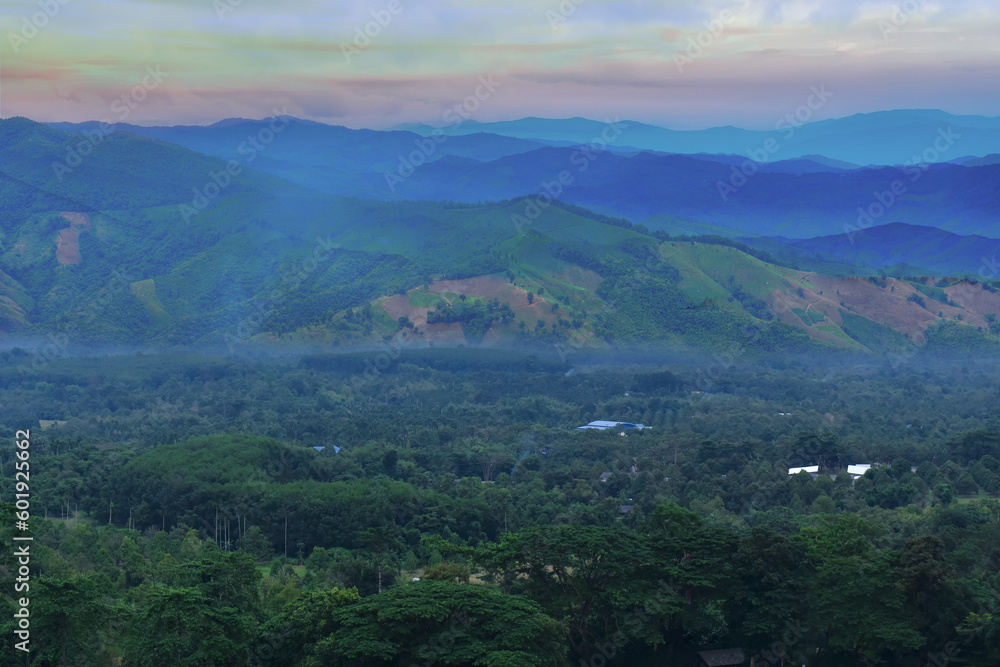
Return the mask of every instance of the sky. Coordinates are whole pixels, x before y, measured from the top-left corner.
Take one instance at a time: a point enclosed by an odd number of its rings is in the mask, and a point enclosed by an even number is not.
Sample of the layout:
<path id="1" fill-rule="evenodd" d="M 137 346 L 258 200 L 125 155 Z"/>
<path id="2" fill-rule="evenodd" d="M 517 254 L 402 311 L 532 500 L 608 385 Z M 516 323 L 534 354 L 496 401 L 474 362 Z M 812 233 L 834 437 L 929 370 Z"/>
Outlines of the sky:
<path id="1" fill-rule="evenodd" d="M 140 124 L 206 124 L 230 117 L 260 118 L 282 112 L 331 124 L 381 129 L 415 121 L 445 126 L 450 108 L 483 122 L 532 116 L 556 118 L 630 119 L 684 130 L 726 125 L 764 130 L 808 102 L 814 86 L 830 93 L 811 110 L 811 121 L 895 108 L 936 108 L 958 114 L 1000 115 L 1000 4 L 993 0 L 859 2 L 855 0 L 730 0 L 691 2 L 640 0 L 333 0 L 0 0 L 0 117 L 23 116 L 40 121 L 114 120 Z"/>

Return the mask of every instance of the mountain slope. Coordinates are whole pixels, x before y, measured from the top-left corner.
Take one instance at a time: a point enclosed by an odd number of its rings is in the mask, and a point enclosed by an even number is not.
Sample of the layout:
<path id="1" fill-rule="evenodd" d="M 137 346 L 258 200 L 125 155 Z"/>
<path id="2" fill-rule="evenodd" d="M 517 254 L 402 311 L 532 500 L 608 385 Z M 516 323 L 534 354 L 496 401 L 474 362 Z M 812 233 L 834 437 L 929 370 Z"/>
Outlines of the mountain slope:
<path id="1" fill-rule="evenodd" d="M 565 352 L 578 347 L 670 347 L 739 355 L 831 349 L 864 350 L 904 333 L 917 342 L 943 320 L 959 323 L 942 340 L 992 327 L 991 313 L 1000 312 L 998 297 L 981 285 L 849 282 L 769 264 L 729 244 L 656 239 L 639 226 L 563 203 L 520 197 L 486 205 L 335 198 L 256 171 L 246 164 L 224 184 L 212 177 L 226 171 L 227 163 L 162 141 L 119 132 L 104 138 L 61 181 L 50 166 L 80 142 L 79 136 L 19 119 L 0 122 L 0 155 L 5 175 L 26 208 L 0 215 L 5 237 L 0 262 L 4 325 L 9 330 L 71 344 L 88 341 L 181 347 L 279 342 L 328 346 L 375 345 L 394 340 L 408 344 L 524 345 Z M 634 179 L 636 188 L 656 194 L 658 156 L 647 154 L 629 158 L 604 154 L 584 172 L 604 185 Z M 563 166 L 566 149 L 546 148 L 530 159 L 547 170 Z M 507 179 L 524 188 L 541 172 L 518 173 L 520 156 L 507 156 Z M 455 172 L 478 169 L 467 158 L 450 157 L 440 161 Z M 583 177 L 566 187 L 567 195 L 590 196 Z M 698 170 L 720 169 L 726 165 L 687 158 Z M 615 194 L 611 203 L 627 202 L 628 191 Z M 205 195 L 208 182 L 216 182 L 216 194 Z M 763 173 L 761 179 L 789 176 Z"/>
<path id="2" fill-rule="evenodd" d="M 391 200 L 422 199 L 473 202 L 495 200 L 551 190 L 566 201 L 609 214 L 638 220 L 666 214 L 730 228 L 746 234 L 809 238 L 856 227 L 895 221 L 940 228 L 964 234 L 1000 235 L 995 212 L 1000 209 L 1000 164 L 915 164 L 910 160 L 941 159 L 969 148 L 962 143 L 927 157 L 923 148 L 943 139 L 935 130 L 927 141 L 910 144 L 909 165 L 868 169 L 817 155 L 815 145 L 802 153 L 813 157 L 788 159 L 784 149 L 768 157 L 759 144 L 754 154 L 763 162 L 753 164 L 728 145 L 730 154 L 614 153 L 602 150 L 604 124 L 586 120 L 510 122 L 499 128 L 551 129 L 551 137 L 577 136 L 601 139 L 592 146 L 561 147 L 479 132 L 431 139 L 411 133 L 355 130 L 284 118 L 267 121 L 232 120 L 207 127 L 143 128 L 122 125 L 132 131 L 170 140 L 223 159 L 245 160 L 245 165 L 330 194 Z M 874 146 L 881 142 L 870 134 L 884 133 L 886 141 L 907 143 L 893 134 L 951 118 L 939 112 L 892 112 L 807 124 L 796 130 L 792 140 L 829 141 L 831 145 Z M 658 127 L 622 125 L 611 144 L 628 144 L 636 137 L 656 134 Z M 992 131 L 993 119 L 956 118 L 974 126 L 973 131 Z M 739 133 L 730 128 L 718 134 L 724 144 Z M 91 125 L 72 126 L 75 131 L 95 131 Z M 464 124 L 455 130 L 466 131 L 484 126 Z M 876 212 L 870 222 L 861 214 L 867 209 Z M 956 133 L 955 142 L 965 142 L 967 134 Z M 894 184 L 901 194 L 887 199 Z M 273 133 L 271 124 L 284 128 Z"/>
<path id="3" fill-rule="evenodd" d="M 539 148 L 541 144 L 500 135 L 479 133 L 456 137 L 426 138 L 411 132 L 395 131 L 355 130 L 285 116 L 279 118 L 259 120 L 230 119 L 208 126 L 145 127 L 127 124 L 113 124 L 103 131 L 119 131 L 172 143 L 210 156 L 252 164 L 255 169 L 313 188 L 337 195 L 381 197 L 389 194 L 382 176 L 383 172 L 397 170 L 401 164 L 421 165 L 447 155 L 482 162 Z M 53 127 L 77 133 L 101 131 L 101 125 L 96 122 L 83 123 L 54 123 Z M 361 176 L 376 174 L 376 179 Z"/>
<path id="4" fill-rule="evenodd" d="M 883 222 L 896 221 L 933 226 L 960 233 L 1000 231 L 995 211 L 1000 210 L 1000 165 L 969 167 L 956 165 L 828 171 L 798 174 L 741 172 L 742 168 L 695 156 L 642 153 L 632 157 L 567 148 L 544 148 L 482 164 L 460 164 L 447 159 L 423 166 L 396 187 L 396 195 L 402 198 L 477 201 L 551 191 L 567 202 L 635 220 L 665 214 L 694 219 L 757 235 L 811 236 Z M 858 209 L 878 211 L 882 213 L 871 219 L 862 218 Z M 889 192 L 897 181 L 898 196 Z M 889 202 L 888 209 L 876 198 Z"/>
<path id="5" fill-rule="evenodd" d="M 823 257 L 856 265 L 888 269 L 904 263 L 919 266 L 937 275 L 978 275 L 989 279 L 995 271 L 989 268 L 990 257 L 1000 251 L 1000 240 L 977 235 L 962 236 L 934 228 L 900 223 L 891 223 L 872 227 L 849 234 L 842 234 L 806 239 L 771 239 L 806 252 L 819 254 Z M 755 239 L 742 239 L 753 246 Z"/>

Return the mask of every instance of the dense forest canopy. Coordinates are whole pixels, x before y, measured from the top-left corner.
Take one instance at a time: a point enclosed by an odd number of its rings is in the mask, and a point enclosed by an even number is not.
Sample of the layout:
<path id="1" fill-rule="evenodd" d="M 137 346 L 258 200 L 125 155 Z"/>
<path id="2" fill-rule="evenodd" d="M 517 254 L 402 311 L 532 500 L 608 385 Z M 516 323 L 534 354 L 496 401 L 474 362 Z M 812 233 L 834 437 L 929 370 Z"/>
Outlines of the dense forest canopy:
<path id="1" fill-rule="evenodd" d="M 771 362 L 684 358 L 550 358 L 501 352 L 412 350 L 259 358 L 131 355 L 59 359 L 29 377 L 17 372 L 22 352 L 0 353 L 0 401 L 7 430 L 31 428 L 33 536 L 33 665 L 218 665 L 451 665 L 694 664 L 697 651 L 738 647 L 761 664 L 787 658 L 818 665 L 922 664 L 937 653 L 970 665 L 995 665 L 1000 652 L 994 611 L 1000 595 L 1000 419 L 996 360 L 928 364 L 917 358 L 879 365 L 842 364 L 802 355 Z M 12 513 L 14 447 L 10 441 L 0 449 L 3 512 Z M 593 419 L 645 424 L 649 429 L 575 430 Z M 848 465 L 872 465 L 854 478 Z M 14 565 L 7 556 L 4 578 L 11 582 Z M 818 465 L 818 474 L 787 470 Z"/>

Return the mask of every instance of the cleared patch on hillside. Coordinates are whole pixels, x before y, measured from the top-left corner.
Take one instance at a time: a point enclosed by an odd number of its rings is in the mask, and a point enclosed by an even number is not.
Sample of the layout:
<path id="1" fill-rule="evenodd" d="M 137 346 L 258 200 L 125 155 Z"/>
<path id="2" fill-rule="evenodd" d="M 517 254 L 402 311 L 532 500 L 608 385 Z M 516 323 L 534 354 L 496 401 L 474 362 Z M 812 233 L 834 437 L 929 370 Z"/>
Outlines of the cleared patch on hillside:
<path id="1" fill-rule="evenodd" d="M 468 298 L 490 300 L 497 299 L 502 303 L 508 303 L 513 310 L 529 305 L 528 296 L 528 291 L 509 282 L 505 275 L 501 274 L 480 276 L 458 280 L 451 280 L 435 281 L 428 285 L 428 290 L 438 296 L 434 303 L 441 299 L 450 304 L 463 295 Z M 535 296 L 535 301 L 545 301 L 540 297 Z"/>
<path id="2" fill-rule="evenodd" d="M 990 323 L 984 318 L 987 313 L 1000 314 L 1000 296 L 964 281 L 944 290 L 891 278 L 842 278 L 773 266 L 731 248 L 697 243 L 667 243 L 660 247 L 663 260 L 678 269 L 681 279 L 679 287 L 691 303 L 699 303 L 707 299 L 728 310 L 754 310 L 747 307 L 746 295 L 762 300 L 781 322 L 803 330 L 815 339 L 840 347 L 857 347 L 861 346 L 843 331 L 842 311 L 860 316 L 905 335 L 916 344 L 923 344 L 925 330 L 939 319 L 955 320 L 988 331 Z"/>
<path id="3" fill-rule="evenodd" d="M 466 296 L 487 298 L 491 299 L 496 297 L 499 292 L 510 286 L 509 280 L 501 274 L 492 274 L 457 280 L 449 280 L 435 281 L 429 284 L 429 290 L 436 293 L 446 293 L 465 294 Z"/>
<path id="4" fill-rule="evenodd" d="M 92 229 L 90 217 L 88 214 L 81 212 L 61 212 L 59 215 L 69 221 L 70 227 L 82 231 L 89 231 Z"/>
<path id="5" fill-rule="evenodd" d="M 67 228 L 59 231 L 56 243 L 56 256 L 57 262 L 64 265 L 77 264 L 83 260 L 79 250 L 79 231 L 71 228 Z"/>
<path id="6" fill-rule="evenodd" d="M 966 309 L 968 314 L 962 319 L 967 323 L 978 326 L 988 326 L 984 316 L 988 314 L 1000 316 L 1000 293 L 992 292 L 984 289 L 978 284 L 973 285 L 967 281 L 963 281 L 945 290 L 949 298 Z"/>
<path id="7" fill-rule="evenodd" d="M 812 338 L 834 346 L 858 349 L 864 348 L 841 330 L 836 302 L 825 296 L 823 289 L 810 281 L 813 274 L 769 264 L 731 247 L 693 242 L 664 242 L 659 249 L 662 260 L 677 269 L 680 276 L 678 287 L 689 303 L 696 304 L 708 301 L 723 309 L 762 318 L 768 309 L 781 322 L 803 330 Z"/>
<path id="8" fill-rule="evenodd" d="M 478 343 L 482 346 L 502 344 L 520 331 L 519 324 L 523 321 L 527 330 L 533 330 L 540 319 L 548 327 L 555 327 L 560 319 L 573 317 L 561 306 L 555 307 L 559 301 L 566 302 L 566 295 L 561 294 L 559 299 L 553 298 L 552 287 L 568 293 L 580 289 L 592 296 L 588 288 L 599 284 L 601 277 L 594 273 L 577 267 L 564 267 L 558 275 L 547 276 L 549 288 L 543 290 L 544 295 L 533 294 L 529 300 L 529 289 L 511 283 L 505 274 L 486 275 L 457 280 L 440 280 L 409 291 L 406 295 L 395 295 L 381 299 L 375 305 L 381 308 L 387 318 L 397 323 L 404 316 L 413 326 L 394 331 L 393 342 L 409 346 L 428 346 L 436 343 L 450 345 L 470 344 L 459 322 L 442 322 L 428 323 L 428 313 L 438 308 L 439 303 L 451 308 L 464 301 L 468 303 L 498 301 L 502 304 L 508 304 L 514 313 L 514 320 L 505 323 L 495 320 Z M 585 286 L 578 287 L 569 282 L 570 279 L 580 279 Z"/>
<path id="9" fill-rule="evenodd" d="M 164 326 L 169 323 L 171 318 L 156 295 L 154 280 L 150 279 L 139 281 L 130 284 L 131 293 L 136 296 L 146 309 L 149 314 L 153 326 L 158 327 Z"/>
<path id="10" fill-rule="evenodd" d="M 59 264 L 69 265 L 81 263 L 82 259 L 79 247 L 79 235 L 83 232 L 92 230 L 89 214 L 79 212 L 61 212 L 60 216 L 69 221 L 69 227 L 59 231 L 56 243 L 56 259 Z"/>
<path id="11" fill-rule="evenodd" d="M 428 346 L 434 343 L 447 344 L 465 344 L 467 340 L 462 331 L 460 323 L 427 323 L 427 313 L 435 308 L 426 306 L 412 306 L 411 302 L 431 302 L 435 304 L 442 300 L 448 301 L 442 295 L 415 288 L 407 295 L 395 295 L 384 299 L 378 304 L 392 320 L 397 321 L 401 317 L 405 317 L 414 324 L 413 328 L 404 328 L 394 334 L 393 342 L 409 346 Z"/>

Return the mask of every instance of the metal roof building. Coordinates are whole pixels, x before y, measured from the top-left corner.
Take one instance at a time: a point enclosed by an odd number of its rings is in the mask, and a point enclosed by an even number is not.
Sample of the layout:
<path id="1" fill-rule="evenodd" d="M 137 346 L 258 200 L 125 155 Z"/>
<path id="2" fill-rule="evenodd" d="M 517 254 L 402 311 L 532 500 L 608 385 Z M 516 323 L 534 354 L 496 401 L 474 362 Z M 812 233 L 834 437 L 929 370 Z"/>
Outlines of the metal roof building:
<path id="1" fill-rule="evenodd" d="M 847 471 L 850 476 L 855 479 L 864 475 L 871 466 L 870 464 L 858 464 L 854 465 L 847 465 Z"/>
<path id="2" fill-rule="evenodd" d="M 599 420 L 590 422 L 586 425 L 578 427 L 574 430 L 590 430 L 588 429 L 604 430 L 616 428 L 620 427 L 624 429 L 635 428 L 640 429 L 649 428 L 642 424 L 626 422 Z"/>

